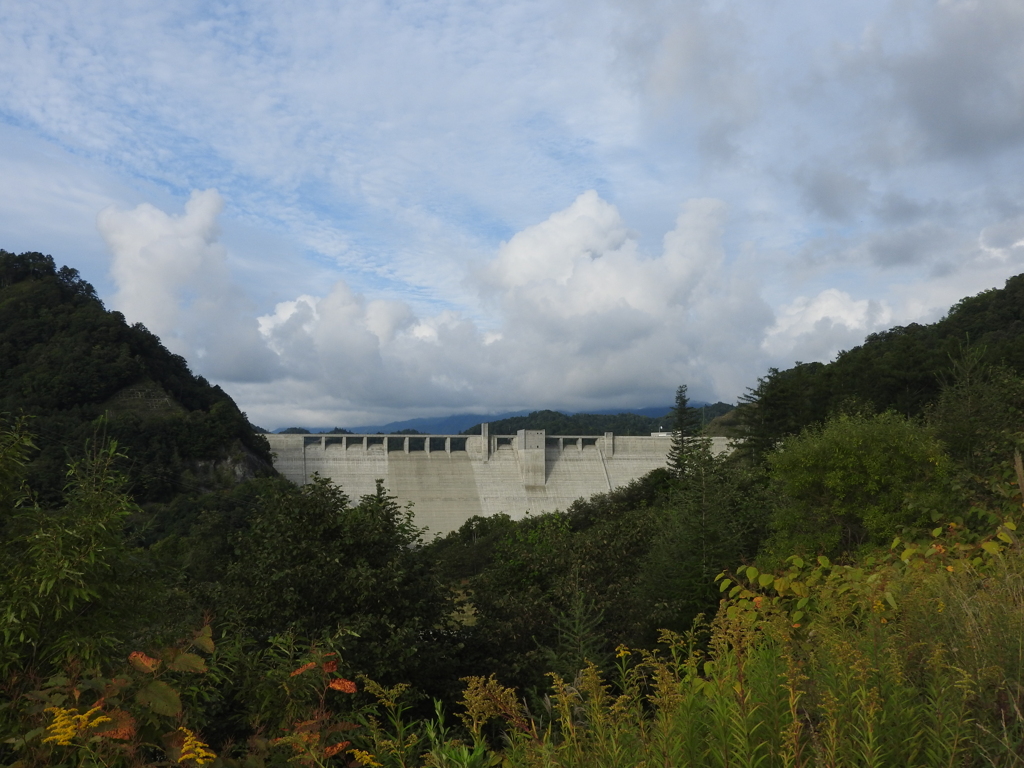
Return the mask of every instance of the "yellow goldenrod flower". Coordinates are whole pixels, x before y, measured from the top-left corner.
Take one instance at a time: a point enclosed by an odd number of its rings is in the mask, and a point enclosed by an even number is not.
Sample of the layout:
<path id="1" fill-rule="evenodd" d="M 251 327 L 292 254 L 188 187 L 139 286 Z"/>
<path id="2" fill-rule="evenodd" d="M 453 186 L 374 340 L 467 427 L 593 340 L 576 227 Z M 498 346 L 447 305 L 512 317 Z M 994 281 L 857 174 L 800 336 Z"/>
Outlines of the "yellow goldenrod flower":
<path id="1" fill-rule="evenodd" d="M 360 764 L 369 768 L 382 768 L 382 763 L 376 762 L 373 755 L 363 750 L 357 749 L 353 749 L 348 751 Z"/>
<path id="2" fill-rule="evenodd" d="M 76 718 L 78 713 L 74 710 L 68 710 L 51 706 L 44 711 L 54 714 L 54 720 L 47 728 L 48 736 L 43 739 L 43 743 L 54 742 L 61 746 L 70 746 L 72 740 L 77 733 Z"/>
<path id="3" fill-rule="evenodd" d="M 184 741 L 181 750 L 181 754 L 178 760 L 179 765 L 189 760 L 194 761 L 196 765 L 202 766 L 212 762 L 217 757 L 206 744 L 196 737 L 194 733 L 186 728 L 182 727 L 178 729 L 184 736 Z"/>
<path id="4" fill-rule="evenodd" d="M 88 730 L 106 722 L 111 722 L 110 718 L 100 714 L 101 708 L 96 706 L 81 715 L 76 709 L 68 709 L 57 707 L 48 707 L 45 711 L 54 714 L 54 720 L 47 728 L 48 736 L 43 739 L 43 743 L 54 742 L 60 746 L 71 746 L 74 738 Z"/>

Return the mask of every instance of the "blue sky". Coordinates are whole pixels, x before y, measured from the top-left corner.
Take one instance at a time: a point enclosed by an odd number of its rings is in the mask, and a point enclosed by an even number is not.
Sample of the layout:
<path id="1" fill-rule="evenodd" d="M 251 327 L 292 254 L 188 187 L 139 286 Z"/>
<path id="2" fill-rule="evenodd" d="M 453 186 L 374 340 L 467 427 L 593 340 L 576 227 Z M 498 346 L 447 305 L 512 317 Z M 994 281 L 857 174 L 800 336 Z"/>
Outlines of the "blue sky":
<path id="1" fill-rule="evenodd" d="M 698 399 L 733 400 L 770 367 L 829 358 L 882 327 L 938 319 L 957 299 L 1001 284 L 1024 269 L 1024 8 L 1011 0 L 717 1 L 373 2 L 60 2 L 10 0 L 0 5 L 0 247 L 47 252 L 93 281 L 108 306 L 151 328 L 199 373 L 222 385 L 261 426 L 357 424 L 466 411 L 615 408 L 668 402 L 680 382 Z"/>

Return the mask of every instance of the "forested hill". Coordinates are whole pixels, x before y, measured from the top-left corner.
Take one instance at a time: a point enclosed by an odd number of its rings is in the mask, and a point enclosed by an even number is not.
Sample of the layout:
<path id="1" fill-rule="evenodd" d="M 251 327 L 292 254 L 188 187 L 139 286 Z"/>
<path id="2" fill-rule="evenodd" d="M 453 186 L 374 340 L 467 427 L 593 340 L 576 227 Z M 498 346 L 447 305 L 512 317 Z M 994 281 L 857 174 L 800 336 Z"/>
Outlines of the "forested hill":
<path id="1" fill-rule="evenodd" d="M 69 267 L 57 268 L 52 258 L 38 253 L 15 254 L 0 250 L 0 413 L 31 416 L 28 426 L 38 448 L 28 469 L 32 486 L 42 497 L 57 498 L 65 481 L 67 463 L 106 438 L 114 438 L 131 459 L 126 465 L 134 498 L 141 502 L 167 501 L 184 491 L 202 491 L 229 484 L 240 478 L 273 473 L 268 444 L 253 428 L 228 395 L 190 371 L 184 358 L 170 353 L 142 324 L 128 325 L 120 313 L 107 311 L 91 286 Z"/>
<path id="2" fill-rule="evenodd" d="M 593 414 L 577 413 L 571 415 L 551 410 L 534 411 L 528 415 L 494 421 L 489 424 L 489 434 L 513 434 L 522 429 L 545 430 L 548 434 L 561 435 L 603 435 L 606 431 L 621 435 L 646 435 L 661 430 L 670 431 L 672 427 L 666 415 L 650 417 L 632 413 L 611 414 Z M 705 423 L 732 410 L 735 406 L 720 402 L 710 405 L 698 406 L 696 410 Z M 478 424 L 462 433 L 479 435 L 482 427 Z"/>
<path id="3" fill-rule="evenodd" d="M 772 369 L 744 399 L 747 403 L 741 410 L 750 446 L 755 453 L 767 450 L 785 435 L 799 433 L 804 427 L 825 421 L 831 414 L 844 407 L 865 407 L 876 412 L 892 410 L 909 417 L 920 416 L 937 398 L 944 384 L 953 381 L 956 366 L 1002 366 L 1019 375 L 1024 373 L 1024 274 L 1008 279 L 1003 289 L 992 289 L 959 301 L 942 320 L 929 325 L 913 324 L 870 335 L 862 345 L 843 352 L 831 363 L 800 363 L 786 370 Z"/>

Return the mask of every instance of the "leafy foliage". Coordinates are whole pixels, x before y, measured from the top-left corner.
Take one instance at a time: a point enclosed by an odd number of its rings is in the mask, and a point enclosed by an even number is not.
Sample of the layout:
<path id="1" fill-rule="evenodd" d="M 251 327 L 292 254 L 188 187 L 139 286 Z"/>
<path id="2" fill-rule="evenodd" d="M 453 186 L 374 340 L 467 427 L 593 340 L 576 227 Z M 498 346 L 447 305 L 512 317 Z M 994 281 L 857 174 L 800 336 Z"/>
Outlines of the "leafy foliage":
<path id="1" fill-rule="evenodd" d="M 566 635 L 558 627 L 576 611 L 578 620 L 600 616 L 596 651 L 607 653 L 616 643 L 632 637 L 643 618 L 633 598 L 637 576 L 655 530 L 656 514 L 651 505 L 658 497 L 657 482 L 638 481 L 622 489 L 574 503 L 567 512 L 532 516 L 508 526 L 497 541 L 486 545 L 490 550 L 489 560 L 465 582 L 475 622 L 468 628 L 467 649 L 476 649 L 469 672 L 495 672 L 524 686 L 541 686 L 549 653 L 565 645 Z M 580 605 L 585 606 L 585 616 L 580 615 Z"/>
<path id="2" fill-rule="evenodd" d="M 452 580 L 462 579 L 473 614 L 466 645 L 482 654 L 473 668 L 495 673 L 524 687 L 538 688 L 552 667 L 570 675 L 581 669 L 583 660 L 603 664 L 619 643 L 651 643 L 662 626 L 686 627 L 698 613 L 714 611 L 718 597 L 712 581 L 715 574 L 739 560 L 754 558 L 772 510 L 763 472 L 713 455 L 701 442 L 688 460 L 689 474 L 682 478 L 665 468 L 618 490 L 576 502 L 564 513 L 547 514 L 516 521 L 504 520 L 489 527 L 475 521 L 429 547 L 450 565 L 452 552 L 464 552 L 460 560 L 470 567 L 445 574 Z"/>
<path id="3" fill-rule="evenodd" d="M 400 508 L 379 484 L 376 494 L 365 496 L 354 506 L 340 489 L 320 477 L 300 489 L 280 484 L 269 485 L 258 498 L 247 524 L 233 539 L 233 555 L 226 568 L 216 604 L 222 614 L 232 618 L 250 636 L 261 641 L 288 631 L 313 639 L 343 626 L 357 638 L 346 643 L 346 655 L 357 668 L 384 680 L 429 680 L 425 672 L 445 649 L 443 637 L 450 607 L 446 593 L 438 587 L 420 550 L 421 531 L 414 526 L 411 510 Z"/>
<path id="4" fill-rule="evenodd" d="M 883 545 L 904 529 L 926 530 L 930 527 L 932 510 L 951 499 L 943 496 L 943 482 L 949 463 L 941 444 L 927 428 L 889 411 L 878 416 L 841 414 L 821 427 L 811 427 L 798 436 L 787 438 L 769 458 L 773 482 L 782 499 L 774 522 L 775 534 L 769 547 L 774 553 L 823 554 L 833 557 L 854 552 L 866 544 Z"/>
<path id="5" fill-rule="evenodd" d="M 126 608 L 125 591 L 119 580 L 129 569 L 120 526 L 134 507 L 121 491 L 122 480 L 111 467 L 118 456 L 114 444 L 71 468 L 63 506 L 57 510 L 44 510 L 34 504 L 3 510 L 8 521 L 0 549 L 0 629 L 0 674 L 28 667 L 52 668 L 72 658 L 94 663 L 117 642 L 112 635 L 114 619 Z M 21 423 L 6 431 L 4 442 L 23 443 Z M 8 466 L 17 465 L 17 457 L 7 457 Z"/>
<path id="6" fill-rule="evenodd" d="M 128 326 L 120 313 L 106 311 L 92 287 L 67 266 L 57 269 L 51 257 L 36 253 L 13 254 L 0 250 L 0 412 L 31 415 L 39 451 L 31 457 L 27 474 L 40 497 L 52 503 L 60 499 L 66 460 L 85 457 L 85 444 L 106 438 L 115 439 L 133 460 L 125 466 L 134 498 L 140 502 L 167 501 L 182 492 L 236 483 L 236 469 L 247 475 L 272 473 L 269 447 L 225 393 L 190 372 L 184 359 L 167 351 L 157 338 L 141 325 Z M 220 478 L 214 468 L 218 465 L 230 469 Z"/>
<path id="7" fill-rule="evenodd" d="M 990 290 L 958 302 L 943 320 L 930 325 L 913 324 L 870 335 L 862 345 L 841 353 L 830 364 L 800 363 L 787 370 L 771 369 L 741 401 L 741 411 L 746 433 L 745 451 L 762 460 L 781 439 L 814 424 L 821 424 L 855 400 L 877 413 L 892 410 L 910 418 L 922 415 L 939 397 L 965 344 L 981 350 L 979 361 L 987 365 L 1003 366 L 1015 375 L 1024 375 L 1024 274 L 1008 279 L 1004 288 Z"/>
<path id="8" fill-rule="evenodd" d="M 944 387 L 932 409 L 928 413 L 928 418 L 951 456 L 970 474 L 987 474 L 1016 448 L 1020 448 L 1024 434 L 1024 377 L 1000 366 L 988 366 L 983 363 L 984 347 L 972 347 L 953 359 L 953 374 L 948 385 Z"/>

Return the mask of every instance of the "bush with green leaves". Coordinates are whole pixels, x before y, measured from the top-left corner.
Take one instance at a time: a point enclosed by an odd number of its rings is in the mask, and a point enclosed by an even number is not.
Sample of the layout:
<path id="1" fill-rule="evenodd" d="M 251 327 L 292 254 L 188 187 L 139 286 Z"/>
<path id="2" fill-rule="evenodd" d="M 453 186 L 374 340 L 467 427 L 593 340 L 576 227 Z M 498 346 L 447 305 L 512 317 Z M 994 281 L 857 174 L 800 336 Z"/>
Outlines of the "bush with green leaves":
<path id="1" fill-rule="evenodd" d="M 115 444 L 96 449 L 89 458 L 70 466 L 62 507 L 41 508 L 19 482 L 29 444 L 22 421 L 11 427 L 0 431 L 0 474 L 5 481 L 0 548 L 0 675 L 33 670 L 44 675 L 72 659 L 90 665 L 100 664 L 119 644 L 118 632 L 132 625 L 133 601 L 126 582 L 135 567 L 122 535 L 123 522 L 136 508 L 123 491 L 123 478 L 112 468 L 119 455 Z"/>
<path id="2" fill-rule="evenodd" d="M 928 530 L 934 510 L 956 502 L 944 485 L 951 466 L 942 445 L 928 428 L 892 412 L 877 415 L 841 414 L 819 427 L 810 427 L 800 434 L 786 439 L 768 458 L 774 488 L 779 496 L 779 505 L 773 521 L 773 534 L 766 555 L 780 557 L 790 554 L 825 554 L 832 558 L 853 553 L 865 545 L 885 545 L 899 532 L 907 529 Z"/>

